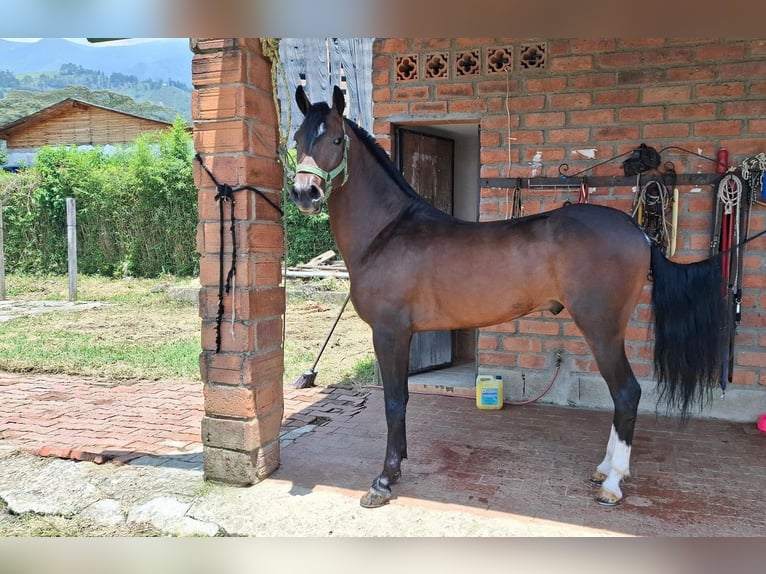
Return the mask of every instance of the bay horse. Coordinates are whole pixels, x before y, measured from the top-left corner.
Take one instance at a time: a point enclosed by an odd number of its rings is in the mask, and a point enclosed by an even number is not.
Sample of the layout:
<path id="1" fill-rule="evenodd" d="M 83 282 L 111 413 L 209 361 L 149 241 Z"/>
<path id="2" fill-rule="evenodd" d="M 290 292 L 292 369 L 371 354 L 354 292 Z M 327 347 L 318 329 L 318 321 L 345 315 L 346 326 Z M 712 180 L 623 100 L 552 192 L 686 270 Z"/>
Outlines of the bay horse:
<path id="1" fill-rule="evenodd" d="M 487 327 L 542 310 L 557 314 L 566 308 L 590 348 L 615 404 L 605 457 L 589 479 L 600 486 L 595 500 L 609 506 L 622 500 L 621 481 L 629 475 L 629 460 L 641 390 L 625 354 L 625 330 L 649 275 L 651 281 L 655 339 L 654 364 L 662 401 L 685 416 L 697 400 L 704 401 L 719 380 L 724 310 L 720 265 L 713 259 L 683 265 L 669 260 L 626 212 L 594 204 L 575 204 L 512 220 L 473 223 L 457 219 L 431 206 L 410 187 L 381 146 L 362 128 L 343 116 L 346 98 L 335 85 L 332 104 L 311 102 L 300 85 L 294 95 L 304 118 L 295 136 L 298 163 L 290 196 L 302 214 L 317 214 L 327 202 L 331 231 L 350 275 L 350 298 L 360 318 L 370 325 L 384 392 L 387 440 L 383 469 L 360 500 L 362 507 L 378 507 L 391 500 L 391 487 L 401 476 L 401 460 L 407 457 L 405 416 L 408 399 L 408 363 L 413 332 Z"/>

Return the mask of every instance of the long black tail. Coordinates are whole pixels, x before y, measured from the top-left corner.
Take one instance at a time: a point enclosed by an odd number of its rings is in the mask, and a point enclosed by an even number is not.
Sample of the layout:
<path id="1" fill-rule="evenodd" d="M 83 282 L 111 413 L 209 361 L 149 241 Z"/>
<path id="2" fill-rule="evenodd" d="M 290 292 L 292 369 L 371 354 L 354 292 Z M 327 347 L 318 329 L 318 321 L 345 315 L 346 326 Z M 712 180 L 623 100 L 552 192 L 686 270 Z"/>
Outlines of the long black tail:
<path id="1" fill-rule="evenodd" d="M 683 418 L 688 416 L 690 408 L 696 403 L 701 407 L 709 401 L 713 389 L 719 384 L 726 325 L 725 317 L 724 290 L 719 256 L 689 264 L 681 264 L 668 260 L 658 246 L 653 243 L 651 254 L 651 270 L 653 278 L 652 302 L 655 322 L 655 338 L 654 363 L 660 395 L 660 402 L 664 402 L 669 410 L 678 410 Z"/>

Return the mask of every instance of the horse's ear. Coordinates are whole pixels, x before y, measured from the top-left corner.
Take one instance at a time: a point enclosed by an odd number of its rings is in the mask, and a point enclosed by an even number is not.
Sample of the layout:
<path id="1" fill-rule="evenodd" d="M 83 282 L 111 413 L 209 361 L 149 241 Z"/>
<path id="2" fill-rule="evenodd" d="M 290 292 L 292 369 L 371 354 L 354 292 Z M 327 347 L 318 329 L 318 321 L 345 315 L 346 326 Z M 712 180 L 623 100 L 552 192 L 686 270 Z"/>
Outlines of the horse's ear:
<path id="1" fill-rule="evenodd" d="M 296 102 L 300 111 L 301 111 L 304 116 L 306 115 L 311 104 L 310 100 L 308 98 L 302 85 L 298 85 L 296 89 L 295 96 Z"/>
<path id="2" fill-rule="evenodd" d="M 343 93 L 341 89 L 335 84 L 333 91 L 333 102 L 334 106 L 340 115 L 342 116 L 345 109 L 345 98 Z"/>

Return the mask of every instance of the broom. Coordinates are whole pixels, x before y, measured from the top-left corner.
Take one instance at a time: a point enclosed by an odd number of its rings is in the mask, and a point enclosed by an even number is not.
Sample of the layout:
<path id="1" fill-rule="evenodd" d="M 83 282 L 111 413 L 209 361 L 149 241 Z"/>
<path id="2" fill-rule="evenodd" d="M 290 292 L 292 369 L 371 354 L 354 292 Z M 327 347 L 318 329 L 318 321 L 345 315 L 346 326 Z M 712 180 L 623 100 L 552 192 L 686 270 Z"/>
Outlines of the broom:
<path id="1" fill-rule="evenodd" d="M 338 323 L 350 297 L 350 293 L 348 293 L 334 322 L 311 368 L 305 372 L 292 383 L 292 388 L 301 389 L 315 386 L 315 380 L 317 373 L 315 369 L 331 337 L 334 330 Z"/>

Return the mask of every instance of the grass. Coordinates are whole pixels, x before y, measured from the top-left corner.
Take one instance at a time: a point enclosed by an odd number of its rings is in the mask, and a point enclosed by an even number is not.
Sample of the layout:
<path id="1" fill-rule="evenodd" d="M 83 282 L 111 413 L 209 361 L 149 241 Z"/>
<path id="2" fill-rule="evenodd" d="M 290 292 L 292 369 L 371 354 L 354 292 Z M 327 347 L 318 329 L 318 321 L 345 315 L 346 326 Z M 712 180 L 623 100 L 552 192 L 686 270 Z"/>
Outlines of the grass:
<path id="1" fill-rule="evenodd" d="M 78 516 L 70 517 L 50 515 L 42 515 L 34 513 L 12 514 L 6 502 L 0 498 L 0 536 L 5 537 L 116 537 L 160 537 L 164 534 L 152 525 L 144 523 L 124 523 L 113 526 L 103 525 Z"/>
<path id="2" fill-rule="evenodd" d="M 77 284 L 78 300 L 86 300 L 101 301 L 105 300 L 124 301 L 137 300 L 142 298 L 146 292 L 160 285 L 166 285 L 187 282 L 191 280 L 167 276 L 156 279 L 113 279 L 97 276 L 78 275 Z M 68 299 L 68 281 L 66 275 L 43 275 L 11 274 L 6 277 L 6 292 L 7 298 L 15 300 L 36 300 L 63 301 Z"/>
<path id="3" fill-rule="evenodd" d="M 101 301 L 109 304 L 84 312 L 51 312 L 0 323 L 0 369 L 27 372 L 49 372 L 123 379 L 199 379 L 200 323 L 196 305 L 170 300 L 162 286 L 176 281 L 173 277 L 160 280 L 118 280 L 84 277 L 78 279 L 78 301 Z M 37 277 L 12 275 L 6 279 L 8 297 L 15 300 L 66 300 L 68 292 L 66 277 Z"/>
<path id="4" fill-rule="evenodd" d="M 44 372 L 97 377 L 113 380 L 199 380 L 200 322 L 198 306 L 194 303 L 173 301 L 167 296 L 168 285 L 195 284 L 189 279 L 169 276 L 156 279 L 111 279 L 100 277 L 78 276 L 78 301 L 99 301 L 107 304 L 91 310 L 75 312 L 50 312 L 0 323 L 0 370 L 23 372 Z M 284 346 L 285 384 L 290 383 L 311 366 L 340 308 L 340 303 L 318 303 L 309 296 L 288 297 Z M 374 366 L 370 332 L 349 305 L 318 365 L 317 385 L 372 382 Z M 37 276 L 12 274 L 6 277 L 7 299 L 15 301 L 66 301 L 68 297 L 67 276 Z M 318 285 L 308 290 L 330 290 L 334 285 Z"/>
<path id="5" fill-rule="evenodd" d="M 6 330 L 0 326 L 0 368 L 12 371 L 38 371 L 118 378 L 160 378 L 193 379 L 199 376 L 198 360 L 199 348 L 198 337 L 167 343 L 159 343 L 155 347 L 134 343 L 106 343 L 93 334 L 72 332 L 68 329 L 57 329 L 51 325 L 50 330 L 41 332 L 46 326 L 39 323 L 36 319 L 21 319 L 15 327 L 26 332 Z M 34 346 L 35 352 L 30 352 L 29 347 Z"/>
<path id="6" fill-rule="evenodd" d="M 316 358 L 315 354 L 318 350 L 313 352 L 310 350 L 302 347 L 294 341 L 286 340 L 284 344 L 284 363 L 285 379 L 295 374 L 295 378 L 310 368 Z"/>
<path id="7" fill-rule="evenodd" d="M 368 355 L 355 363 L 351 373 L 344 378 L 341 382 L 345 384 L 364 384 L 373 382 L 375 375 L 375 359 L 373 355 Z"/>

